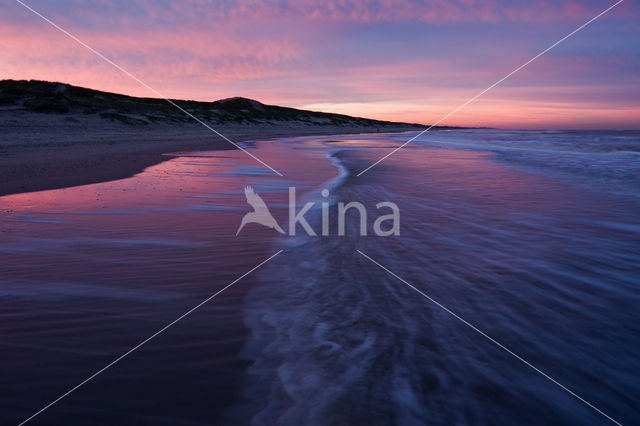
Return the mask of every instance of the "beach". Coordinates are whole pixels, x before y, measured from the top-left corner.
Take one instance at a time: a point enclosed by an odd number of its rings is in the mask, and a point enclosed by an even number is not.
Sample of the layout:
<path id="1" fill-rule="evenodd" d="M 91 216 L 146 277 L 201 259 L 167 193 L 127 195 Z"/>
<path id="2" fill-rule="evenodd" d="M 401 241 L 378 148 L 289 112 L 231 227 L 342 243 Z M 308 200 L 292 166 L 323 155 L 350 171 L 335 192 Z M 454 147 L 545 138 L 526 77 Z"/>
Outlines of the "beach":
<path id="1" fill-rule="evenodd" d="M 600 414 L 429 300 L 360 255 L 361 251 L 525 360 L 626 425 L 637 418 L 640 359 L 637 355 L 638 222 L 639 138 L 637 132 L 551 132 L 460 129 L 425 136 L 359 177 L 357 173 L 416 133 L 310 136 L 257 140 L 248 149 L 284 174 L 277 176 L 237 149 L 182 152 L 129 178 L 87 185 L 1 197 L 0 260 L 3 363 L 5 368 L 1 422 L 17 423 L 282 249 L 280 254 L 40 416 L 42 425 L 66 422 L 101 424 L 308 424 L 312 425 L 367 424 L 600 424 Z M 294 238 L 252 223 L 235 236 L 242 216 L 250 210 L 243 191 L 249 185 L 261 196 L 278 222 L 287 227 L 288 187 L 296 187 L 298 211 L 307 201 L 316 203 L 306 216 L 312 229 L 320 230 L 322 200 L 329 202 L 329 235 L 311 237 L 300 229 Z M 400 236 L 360 236 L 358 216 L 348 216 L 345 236 L 337 236 L 337 203 L 357 200 L 367 207 L 370 231 L 380 201 L 394 201 L 402 211 Z"/>
<path id="2" fill-rule="evenodd" d="M 59 114 L 41 114 L 5 108 L 0 113 L 0 195 L 28 192 L 94 183 L 129 177 L 168 158 L 165 154 L 173 152 L 214 149 L 218 150 L 237 149 L 233 145 L 199 123 L 153 123 L 149 125 L 132 125 L 104 119 L 98 116 L 79 113 Z M 377 127 L 349 125 L 316 125 L 292 121 L 284 121 L 276 123 L 250 124 L 221 124 L 209 123 L 213 128 L 236 144 L 261 139 L 305 135 L 363 133 L 379 131 Z M 384 131 L 407 131 L 412 127 L 400 125 L 385 127 Z"/>
<path id="3" fill-rule="evenodd" d="M 36 426 L 372 426 L 633 425 L 640 420 L 640 28 L 639 2 L 539 2 L 280 0 L 184 1 L 99 1 L 19 0 L 2 4 L 0 104 L 0 425 Z"/>

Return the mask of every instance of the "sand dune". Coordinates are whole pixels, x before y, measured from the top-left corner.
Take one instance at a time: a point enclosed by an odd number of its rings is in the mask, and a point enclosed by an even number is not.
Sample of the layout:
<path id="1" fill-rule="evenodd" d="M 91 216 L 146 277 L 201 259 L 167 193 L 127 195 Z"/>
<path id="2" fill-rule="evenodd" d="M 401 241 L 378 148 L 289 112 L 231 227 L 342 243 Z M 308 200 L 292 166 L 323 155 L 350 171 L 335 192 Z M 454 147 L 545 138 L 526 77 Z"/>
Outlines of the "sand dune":
<path id="1" fill-rule="evenodd" d="M 164 153 L 188 150 L 215 149 L 235 149 L 231 144 L 162 99 L 138 98 L 86 89 L 59 83 L 5 80 L 0 82 L 0 195 L 65 187 L 127 177 L 167 158 Z M 382 121 L 268 105 L 246 98 L 232 98 L 213 102 L 174 101 L 234 142 L 285 136 L 373 132 L 391 132 L 413 130 L 422 126 L 415 124 Z"/>

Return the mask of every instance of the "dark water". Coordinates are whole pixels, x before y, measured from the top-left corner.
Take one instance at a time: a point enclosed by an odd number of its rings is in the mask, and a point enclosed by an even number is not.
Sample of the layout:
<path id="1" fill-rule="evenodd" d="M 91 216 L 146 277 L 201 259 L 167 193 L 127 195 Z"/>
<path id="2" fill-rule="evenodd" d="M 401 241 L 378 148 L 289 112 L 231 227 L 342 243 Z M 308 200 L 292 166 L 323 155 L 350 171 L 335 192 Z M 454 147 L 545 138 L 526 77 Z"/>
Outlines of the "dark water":
<path id="1" fill-rule="evenodd" d="M 634 133 L 515 132 L 478 130 L 429 133 L 361 176 L 355 175 L 411 135 L 370 135 L 324 138 L 299 138 L 259 144 L 253 152 L 285 174 L 284 179 L 270 174 L 239 152 L 207 153 L 175 158 L 128 180 L 0 198 L 0 288 L 1 348 L 0 424 L 17 424 L 210 295 L 282 248 L 284 253 L 34 419 L 32 424 L 195 424 L 371 425 L 404 424 L 612 424 L 608 419 L 359 254 L 360 250 L 620 423 L 637 424 L 640 417 L 640 249 L 640 138 Z M 253 224 L 234 237 L 242 215 L 248 211 L 242 191 L 245 185 L 252 185 L 286 226 L 287 187 L 295 185 L 301 200 L 322 201 L 319 190 L 330 189 L 330 235 L 287 237 Z M 394 201 L 401 210 L 401 236 L 374 236 L 372 228 L 378 201 Z M 340 202 L 358 201 L 367 206 L 369 236 L 359 236 L 357 216 L 348 216 L 345 236 L 338 236 L 336 204 Z M 316 208 L 306 216 L 316 231 L 320 231 L 320 211 Z"/>

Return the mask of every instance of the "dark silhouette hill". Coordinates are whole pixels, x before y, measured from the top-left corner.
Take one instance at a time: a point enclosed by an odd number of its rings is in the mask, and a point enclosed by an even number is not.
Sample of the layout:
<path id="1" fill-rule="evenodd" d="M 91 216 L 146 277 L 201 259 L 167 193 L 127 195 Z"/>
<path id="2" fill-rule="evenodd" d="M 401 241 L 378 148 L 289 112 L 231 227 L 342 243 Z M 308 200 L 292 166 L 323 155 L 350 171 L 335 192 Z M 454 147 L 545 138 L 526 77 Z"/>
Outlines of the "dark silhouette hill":
<path id="1" fill-rule="evenodd" d="M 66 114 L 79 113 L 89 115 L 96 115 L 104 119 L 118 121 L 132 125 L 147 125 L 153 123 L 184 123 L 195 122 L 192 118 L 162 98 L 142 98 L 78 87 L 63 83 L 32 80 L 1 80 L 0 85 L 0 109 L 15 108 L 37 113 L 56 114 Z M 392 122 L 355 117 L 340 114 L 310 111 L 287 107 L 267 105 L 255 100 L 239 97 L 234 97 L 210 102 L 183 100 L 171 100 L 177 105 L 189 112 L 199 119 L 211 124 L 223 125 L 232 123 L 245 124 L 276 124 L 287 121 L 316 126 L 361 126 L 382 128 L 401 125 L 408 127 L 425 127 L 419 124 Z"/>
<path id="2" fill-rule="evenodd" d="M 198 150 L 228 150 L 236 147 L 228 141 L 248 143 L 271 138 L 319 135 L 341 135 L 362 133 L 418 131 L 424 129 L 423 125 L 376 120 L 332 113 L 318 112 L 265 104 L 251 99 L 236 97 L 209 102 L 185 100 L 171 100 L 177 105 L 222 134 L 227 140 L 216 134 L 164 99 L 135 97 L 84 88 L 62 83 L 31 80 L 1 80 L 0 85 L 0 195 L 65 187 L 125 178 L 141 171 L 145 168 L 171 158 L 164 154 Z"/>

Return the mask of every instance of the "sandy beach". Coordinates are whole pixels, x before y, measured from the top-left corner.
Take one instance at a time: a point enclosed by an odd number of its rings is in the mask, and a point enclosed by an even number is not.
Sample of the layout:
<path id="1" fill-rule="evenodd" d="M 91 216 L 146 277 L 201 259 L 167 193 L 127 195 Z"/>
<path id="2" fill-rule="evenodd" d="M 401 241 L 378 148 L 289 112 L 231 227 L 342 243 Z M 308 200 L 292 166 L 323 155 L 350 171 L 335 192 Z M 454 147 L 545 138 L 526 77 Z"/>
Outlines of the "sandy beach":
<path id="1" fill-rule="evenodd" d="M 152 165 L 171 158 L 163 154 L 192 150 L 237 149 L 201 124 L 180 123 L 174 124 L 154 123 L 146 126 L 132 125 L 85 114 L 46 114 L 15 110 L 2 110 L 0 116 L 0 195 L 36 191 L 95 183 L 129 177 Z M 236 143 L 270 138 L 313 135 L 368 133 L 379 131 L 377 127 L 350 125 L 316 125 L 284 120 L 280 123 L 211 125 L 218 131 Z M 385 126 L 384 132 L 397 132 L 415 129 L 407 126 Z"/>
<path id="2" fill-rule="evenodd" d="M 5 2 L 1 8 L 0 151 L 0 425 L 272 426 L 635 425 L 640 417 L 640 62 L 638 52 L 640 2 L 594 2 L 352 1 L 250 0 L 181 2 L 20 0 Z"/>
<path id="3" fill-rule="evenodd" d="M 560 133 L 465 129 L 422 136 L 375 170 L 358 177 L 356 173 L 414 134 L 389 133 L 282 138 L 254 143 L 251 152 L 285 174 L 283 178 L 270 172 L 240 150 L 189 152 L 147 168 L 131 178 L 54 190 L 1 197 L 0 246 L 0 336 L 5 372 L 0 387 L 0 424 L 15 424 L 206 299 L 278 251 L 283 252 L 41 415 L 41 424 L 232 425 L 280 425 L 405 424 L 526 424 L 532 413 L 542 413 L 540 424 L 601 424 L 599 414 L 531 370 L 380 268 L 372 269 L 356 249 L 377 260 L 419 289 L 527 360 L 531 360 L 629 425 L 637 418 L 638 358 L 633 350 L 611 352 L 610 347 L 633 348 L 637 341 L 638 197 L 637 134 L 629 132 Z M 316 236 L 308 235 L 298 223 L 296 236 L 285 235 L 253 222 L 236 234 L 242 219 L 250 210 L 244 190 L 253 187 L 285 230 L 289 216 L 288 189 L 296 187 L 297 212 L 308 202 L 330 201 L 328 235 L 320 236 L 323 218 L 317 207 L 304 215 Z M 387 213 L 376 204 L 389 199 L 401 207 L 401 235 L 380 238 L 372 231 L 374 219 Z M 347 216 L 345 236 L 339 236 L 338 203 L 359 200 L 366 208 L 369 234 L 361 237 L 359 215 Z M 589 376 L 597 370 L 606 381 Z M 577 347 L 585 350 L 569 358 Z"/>

